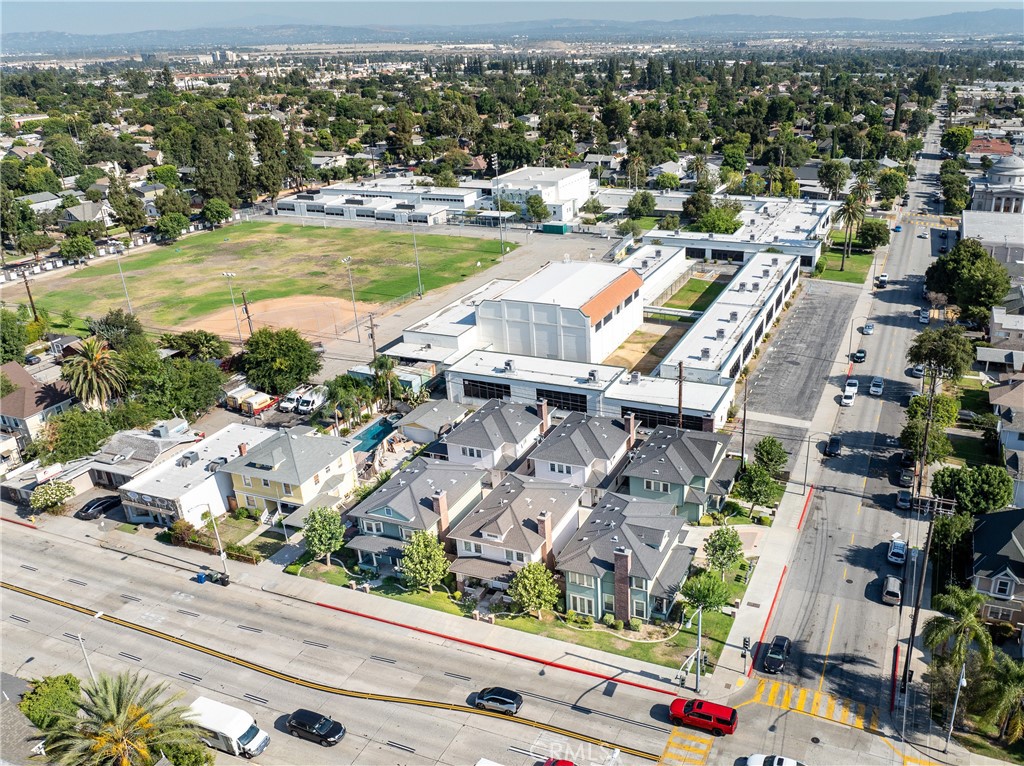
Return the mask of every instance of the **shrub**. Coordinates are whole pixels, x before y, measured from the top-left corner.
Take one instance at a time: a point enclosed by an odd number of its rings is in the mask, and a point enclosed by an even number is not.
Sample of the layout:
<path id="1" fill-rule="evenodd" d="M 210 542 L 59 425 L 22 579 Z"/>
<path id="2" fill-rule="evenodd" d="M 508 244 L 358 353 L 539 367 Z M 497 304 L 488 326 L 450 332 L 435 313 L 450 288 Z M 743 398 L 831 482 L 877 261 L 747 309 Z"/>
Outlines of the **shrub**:
<path id="1" fill-rule="evenodd" d="M 1002 644 L 1014 637 L 1016 630 L 1013 624 L 1004 621 L 989 625 L 989 628 L 993 642 L 997 644 Z"/>
<path id="2" fill-rule="evenodd" d="M 728 500 L 723 504 L 722 513 L 726 516 L 747 516 L 747 509 L 739 503 L 733 500 Z"/>
<path id="3" fill-rule="evenodd" d="M 636 617 L 632 617 L 629 622 L 629 627 L 631 631 L 637 632 L 641 630 L 641 626 L 642 624 L 640 619 Z"/>
<path id="4" fill-rule="evenodd" d="M 190 523 L 182 518 L 172 523 L 170 530 L 170 535 L 172 544 L 180 546 L 185 544 L 192 540 L 196 533 L 195 527 Z"/>
<path id="5" fill-rule="evenodd" d="M 461 601 L 463 597 L 463 595 L 461 591 L 456 591 L 452 594 L 452 598 L 457 602 Z"/>
<path id="6" fill-rule="evenodd" d="M 613 623 L 612 628 L 617 631 L 623 630 L 624 626 L 624 621 L 619 619 L 615 619 Z"/>
<path id="7" fill-rule="evenodd" d="M 589 615 L 583 615 L 579 617 L 579 626 L 585 629 L 590 629 L 593 627 L 594 621 L 593 617 Z"/>
<path id="8" fill-rule="evenodd" d="M 652 623 L 655 627 L 660 627 L 664 624 L 662 623 L 664 622 L 662 618 L 653 618 Z"/>
<path id="9" fill-rule="evenodd" d="M 602 622 L 605 626 L 610 627 L 612 626 L 615 620 L 613 613 L 605 613 L 602 618 Z"/>
<path id="10" fill-rule="evenodd" d="M 827 259 L 822 255 L 817 262 L 814 271 L 815 275 L 819 276 L 823 274 L 827 267 Z"/>

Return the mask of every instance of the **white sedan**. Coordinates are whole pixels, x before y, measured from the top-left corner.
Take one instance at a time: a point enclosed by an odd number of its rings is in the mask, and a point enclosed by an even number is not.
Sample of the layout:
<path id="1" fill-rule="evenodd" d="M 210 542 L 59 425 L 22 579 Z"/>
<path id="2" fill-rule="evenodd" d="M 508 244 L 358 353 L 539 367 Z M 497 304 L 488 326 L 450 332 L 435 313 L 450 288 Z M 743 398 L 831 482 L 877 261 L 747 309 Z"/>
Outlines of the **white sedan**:
<path id="1" fill-rule="evenodd" d="M 859 389 L 859 381 L 855 378 L 848 378 L 845 384 L 844 392 L 844 396 L 849 394 L 856 395 Z"/>
<path id="2" fill-rule="evenodd" d="M 805 766 L 801 762 L 784 756 L 774 755 L 769 755 L 755 754 L 747 757 L 746 762 L 747 766 Z"/>
<path id="3" fill-rule="evenodd" d="M 882 396 L 884 389 L 884 380 L 880 377 L 877 376 L 872 379 L 869 389 L 869 393 L 874 396 Z"/>
<path id="4" fill-rule="evenodd" d="M 849 392 L 844 393 L 840 403 L 842 407 L 850 407 L 854 404 L 856 397 L 856 392 Z"/>

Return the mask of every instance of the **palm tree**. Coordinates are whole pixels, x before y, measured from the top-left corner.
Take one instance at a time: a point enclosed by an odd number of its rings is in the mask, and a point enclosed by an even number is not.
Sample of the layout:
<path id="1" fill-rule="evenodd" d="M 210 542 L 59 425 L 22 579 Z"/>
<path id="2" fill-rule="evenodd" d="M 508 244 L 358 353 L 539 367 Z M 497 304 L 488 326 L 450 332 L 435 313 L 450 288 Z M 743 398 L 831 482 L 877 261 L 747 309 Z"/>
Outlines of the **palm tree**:
<path id="1" fill-rule="evenodd" d="M 124 390 L 126 381 L 118 353 L 112 350 L 106 341 L 96 338 L 90 338 L 83 341 L 79 352 L 63 365 L 61 376 L 68 383 L 73 394 L 87 406 L 97 405 L 102 411 L 106 409 L 107 401 Z"/>
<path id="2" fill-rule="evenodd" d="M 956 586 L 950 586 L 947 592 L 936 595 L 933 600 L 936 607 L 945 614 L 934 616 L 925 623 L 922 633 L 924 645 L 932 650 L 947 647 L 952 640 L 952 648 L 948 650 L 947 658 L 953 666 L 959 666 L 965 661 L 968 650 L 972 643 L 976 644 L 983 659 L 987 661 L 991 659 L 993 651 L 991 637 L 983 621 L 979 616 L 979 611 L 986 601 L 986 597 L 972 588 L 963 588 Z"/>
<path id="3" fill-rule="evenodd" d="M 148 685 L 137 673 L 123 673 L 116 676 L 101 675 L 98 680 L 82 688 L 83 697 L 77 703 L 78 711 L 58 713 L 54 732 L 46 740 L 47 761 L 64 766 L 147 766 L 159 758 L 160 747 L 177 744 L 199 744 L 195 726 L 185 717 L 189 708 L 174 704 L 182 695 L 161 699 L 168 688 L 167 684 Z"/>
<path id="4" fill-rule="evenodd" d="M 866 205 L 871 201 L 874 191 L 871 179 L 865 175 L 858 175 L 851 190 L 853 195 L 862 201 Z"/>
<path id="5" fill-rule="evenodd" d="M 986 684 L 984 689 L 991 701 L 985 717 L 990 722 L 1000 724 L 1000 735 L 1010 745 L 1024 736 L 1024 663 L 1013 659 L 1000 650 L 995 656 L 995 670 Z"/>
<path id="6" fill-rule="evenodd" d="M 851 250 L 853 229 L 862 221 L 865 215 L 865 208 L 864 203 L 851 194 L 844 201 L 838 213 L 838 218 L 844 229 L 845 234 L 843 254 L 840 271 L 845 271 L 845 261 Z"/>
<path id="7" fill-rule="evenodd" d="M 370 365 L 375 374 L 378 391 L 383 392 L 387 402 L 387 407 L 389 411 L 392 407 L 393 395 L 393 387 L 399 381 L 394 371 L 395 364 L 394 359 L 386 355 L 381 354 L 375 357 Z"/>
<path id="8" fill-rule="evenodd" d="M 705 157 L 699 154 L 693 157 L 689 163 L 689 170 L 693 175 L 695 180 L 699 182 L 702 181 L 707 171 L 707 163 Z"/>
<path id="9" fill-rule="evenodd" d="M 782 179 L 782 171 L 778 166 L 773 163 L 768 166 L 765 174 L 765 178 L 768 182 L 769 186 L 769 196 L 773 196 L 776 183 L 781 183 Z"/>

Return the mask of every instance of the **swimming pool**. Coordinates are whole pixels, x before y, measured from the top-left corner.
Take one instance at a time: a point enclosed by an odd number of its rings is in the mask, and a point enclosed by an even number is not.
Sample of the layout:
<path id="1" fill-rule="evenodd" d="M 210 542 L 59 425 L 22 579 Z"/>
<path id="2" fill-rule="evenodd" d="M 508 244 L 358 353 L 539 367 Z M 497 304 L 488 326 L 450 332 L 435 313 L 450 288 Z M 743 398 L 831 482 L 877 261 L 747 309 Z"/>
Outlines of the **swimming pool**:
<path id="1" fill-rule="evenodd" d="M 386 437 L 395 430 L 395 425 L 386 417 L 382 417 L 372 423 L 364 430 L 358 433 L 354 438 L 356 442 L 355 451 L 370 452 L 383 442 Z"/>

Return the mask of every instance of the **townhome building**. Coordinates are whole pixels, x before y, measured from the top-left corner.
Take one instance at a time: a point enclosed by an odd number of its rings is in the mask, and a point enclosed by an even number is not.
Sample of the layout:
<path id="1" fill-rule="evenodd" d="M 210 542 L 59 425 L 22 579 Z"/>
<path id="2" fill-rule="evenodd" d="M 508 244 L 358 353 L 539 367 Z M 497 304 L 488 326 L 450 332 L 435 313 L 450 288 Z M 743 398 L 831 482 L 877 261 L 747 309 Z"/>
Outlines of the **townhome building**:
<path id="1" fill-rule="evenodd" d="M 726 458 L 732 435 L 680 429 L 669 426 L 658 426 L 634 454 L 623 472 L 622 491 L 636 497 L 668 502 L 675 506 L 676 513 L 692 523 L 696 523 L 702 515 L 721 508 L 733 484 L 741 461 Z"/>
<path id="2" fill-rule="evenodd" d="M 358 526 L 358 534 L 346 544 L 347 549 L 358 552 L 360 567 L 376 571 L 400 566 L 402 551 L 416 531 L 425 531 L 444 541 L 452 524 L 458 522 L 466 512 L 481 500 L 486 472 L 476 468 L 418 457 L 414 459 L 347 513 L 346 517 Z"/>
<path id="3" fill-rule="evenodd" d="M 556 567 L 565 580 L 567 609 L 599 619 L 607 613 L 624 622 L 634 617 L 645 621 L 668 616 L 676 599 L 678 588 L 687 576 L 696 550 L 685 544 L 687 520 L 675 513 L 674 504 L 613 493 L 608 493 L 558 554 Z"/>
<path id="4" fill-rule="evenodd" d="M 40 383 L 18 362 L 9 362 L 0 366 L 0 372 L 4 373 L 15 388 L 0 400 L 0 429 L 13 435 L 22 448 L 37 437 L 48 419 L 69 409 L 75 405 L 75 400 L 66 383 L 60 380 L 49 383 Z"/>
<path id="5" fill-rule="evenodd" d="M 508 470 L 536 444 L 538 438 L 549 426 L 549 418 L 546 403 L 535 406 L 510 403 L 492 399 L 485 403 L 443 439 L 447 447 L 448 460 L 454 463 L 483 469 Z"/>
<path id="6" fill-rule="evenodd" d="M 581 515 L 580 500 L 584 490 L 561 483 L 511 474 L 506 477 L 451 529 L 448 536 L 453 543 L 457 558 L 452 562 L 450 571 L 455 572 L 460 591 L 476 585 L 505 590 L 516 572 L 528 563 L 539 562 L 553 568 L 555 552 L 579 529 Z"/>
<path id="7" fill-rule="evenodd" d="M 971 581 L 975 589 L 986 596 L 986 602 L 981 609 L 981 615 L 987 622 L 1007 622 L 1015 626 L 1024 620 L 1024 507 L 981 515 L 977 517 L 974 525 L 972 571 Z"/>

